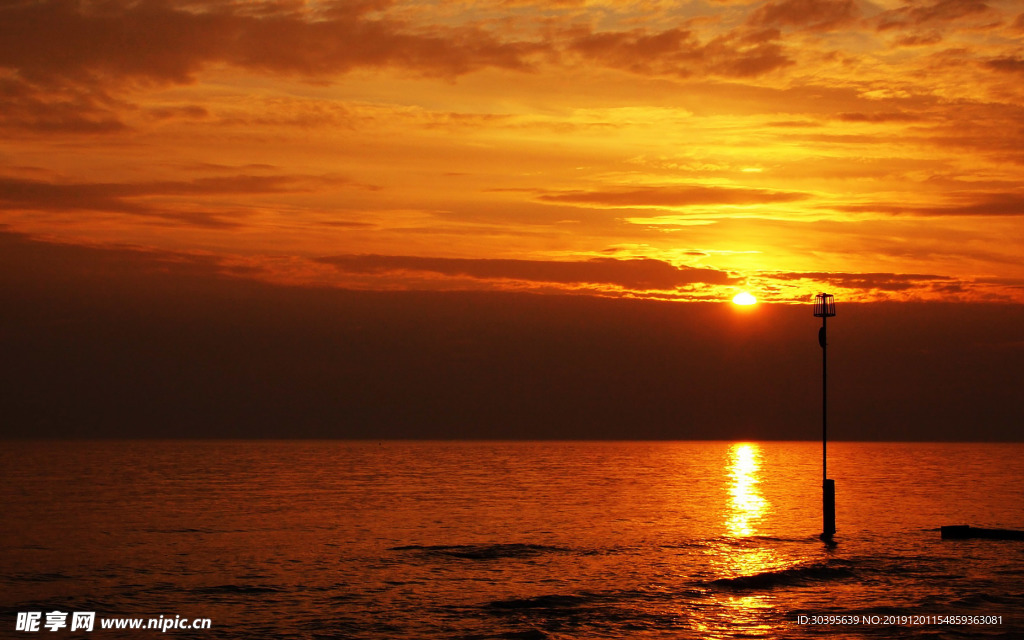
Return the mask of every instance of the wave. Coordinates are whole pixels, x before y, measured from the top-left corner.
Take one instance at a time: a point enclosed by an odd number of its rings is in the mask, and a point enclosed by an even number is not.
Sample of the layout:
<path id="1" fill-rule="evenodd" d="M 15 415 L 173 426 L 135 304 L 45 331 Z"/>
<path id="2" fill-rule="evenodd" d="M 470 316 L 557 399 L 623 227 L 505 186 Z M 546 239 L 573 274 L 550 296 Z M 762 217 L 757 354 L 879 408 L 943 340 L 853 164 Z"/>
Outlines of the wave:
<path id="1" fill-rule="evenodd" d="M 231 529 L 226 529 L 207 527 L 180 527 L 176 528 L 147 528 L 142 530 L 148 533 L 177 535 L 184 534 L 211 534 L 234 533 L 245 533 L 249 530 L 237 528 Z"/>
<path id="2" fill-rule="evenodd" d="M 459 640 L 555 640 L 559 637 L 538 629 L 528 629 L 524 630 L 518 630 L 498 632 L 491 634 L 474 634 L 459 636 Z"/>
<path id="3" fill-rule="evenodd" d="M 530 597 L 514 598 L 492 601 L 486 604 L 484 608 L 494 611 L 527 610 L 576 610 L 599 606 L 606 614 L 618 606 L 633 607 L 637 602 L 652 603 L 674 601 L 679 598 L 690 599 L 701 598 L 707 595 L 707 591 L 700 589 L 628 589 L 606 592 L 585 592 L 566 594 L 549 594 Z"/>
<path id="4" fill-rule="evenodd" d="M 529 625 L 530 629 L 521 637 L 534 638 L 621 637 L 666 637 L 665 633 L 683 633 L 690 625 L 690 618 L 687 613 L 705 605 L 694 602 L 706 602 L 705 594 L 691 590 L 652 591 L 644 589 L 628 589 L 603 592 L 581 592 L 518 597 L 491 601 L 483 605 L 482 610 L 502 621 L 501 625 Z M 546 635 L 535 635 L 538 628 Z"/>
<path id="5" fill-rule="evenodd" d="M 491 609 L 510 610 L 549 609 L 558 609 L 577 608 L 594 602 L 596 598 L 594 595 L 543 595 L 532 597 L 492 601 L 486 606 Z"/>
<path id="6" fill-rule="evenodd" d="M 817 536 L 779 536 L 763 534 L 756 535 L 740 536 L 721 536 L 712 539 L 712 542 L 720 542 L 736 546 L 745 546 L 756 545 L 762 543 L 775 543 L 779 542 L 788 543 L 802 543 L 810 541 L 820 545 L 820 538 Z"/>
<path id="7" fill-rule="evenodd" d="M 412 551 L 430 555 L 435 555 L 474 560 L 487 560 L 505 558 L 517 558 L 532 557 L 551 552 L 564 552 L 568 549 L 543 545 L 515 543 L 498 544 L 466 545 L 408 545 L 390 548 L 391 551 Z"/>
<path id="8" fill-rule="evenodd" d="M 217 586 L 202 587 L 192 590 L 196 593 L 208 595 L 221 594 L 255 594 L 278 593 L 284 591 L 281 588 L 255 585 L 219 585 Z"/>
<path id="9" fill-rule="evenodd" d="M 528 629 L 530 630 L 518 631 L 510 631 L 499 634 L 497 637 L 503 640 L 548 640 L 555 637 L 538 629 Z"/>
<path id="10" fill-rule="evenodd" d="M 1018 604 L 1024 602 L 1024 594 L 997 594 L 993 593 L 979 592 L 980 593 L 966 594 L 951 602 L 951 606 L 964 607 L 973 610 L 991 605 Z"/>
<path id="11" fill-rule="evenodd" d="M 660 544 L 659 547 L 663 549 L 705 549 L 725 546 L 748 549 L 752 548 L 773 547 L 780 544 L 793 545 L 801 545 L 812 544 L 816 547 L 820 547 L 821 541 L 819 536 L 786 536 L 764 535 L 756 535 L 742 536 L 724 535 L 707 538 L 700 538 L 684 539 Z"/>
<path id="12" fill-rule="evenodd" d="M 58 571 L 56 572 L 28 573 L 14 574 L 8 576 L 7 580 L 18 582 L 48 582 L 66 580 L 70 580 L 74 578 L 62 572 Z"/>
<path id="13" fill-rule="evenodd" d="M 780 586 L 845 579 L 854 576 L 853 572 L 846 563 L 832 562 L 796 566 L 781 570 L 761 572 L 756 574 L 711 580 L 705 583 L 708 587 L 735 590 L 762 589 L 769 589 Z"/>

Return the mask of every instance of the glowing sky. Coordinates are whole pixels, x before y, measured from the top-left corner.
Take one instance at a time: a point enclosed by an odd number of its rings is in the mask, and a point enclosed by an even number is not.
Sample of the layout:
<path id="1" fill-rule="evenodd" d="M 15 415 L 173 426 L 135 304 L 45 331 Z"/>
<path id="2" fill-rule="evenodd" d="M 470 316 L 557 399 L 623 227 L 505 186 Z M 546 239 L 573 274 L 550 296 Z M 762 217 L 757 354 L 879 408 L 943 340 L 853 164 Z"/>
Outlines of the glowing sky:
<path id="1" fill-rule="evenodd" d="M 823 287 L 845 300 L 1024 301 L 1024 6 L 1017 0 L 758 0 L 495 0 L 433 1 L 7 0 L 0 9 L 0 229 L 47 242 L 136 251 L 274 282 L 366 289 L 466 289 L 571 292 L 670 299 L 727 299 L 747 289 L 763 301 L 803 301 Z"/>

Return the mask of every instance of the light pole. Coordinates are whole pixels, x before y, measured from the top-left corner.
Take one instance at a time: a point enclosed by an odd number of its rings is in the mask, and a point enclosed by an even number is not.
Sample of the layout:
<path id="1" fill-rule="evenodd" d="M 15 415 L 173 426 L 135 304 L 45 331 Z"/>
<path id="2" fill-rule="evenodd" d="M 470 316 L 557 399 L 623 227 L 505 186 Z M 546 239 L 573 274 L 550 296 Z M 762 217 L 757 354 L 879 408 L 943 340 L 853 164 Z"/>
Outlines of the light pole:
<path id="1" fill-rule="evenodd" d="M 814 317 L 822 317 L 822 325 L 819 331 L 818 339 L 822 350 L 822 477 L 823 531 L 820 537 L 824 540 L 830 540 L 835 532 L 835 484 L 833 480 L 827 478 L 827 341 L 826 322 L 828 317 L 836 316 L 834 297 L 830 294 L 820 293 L 815 296 L 814 307 Z"/>

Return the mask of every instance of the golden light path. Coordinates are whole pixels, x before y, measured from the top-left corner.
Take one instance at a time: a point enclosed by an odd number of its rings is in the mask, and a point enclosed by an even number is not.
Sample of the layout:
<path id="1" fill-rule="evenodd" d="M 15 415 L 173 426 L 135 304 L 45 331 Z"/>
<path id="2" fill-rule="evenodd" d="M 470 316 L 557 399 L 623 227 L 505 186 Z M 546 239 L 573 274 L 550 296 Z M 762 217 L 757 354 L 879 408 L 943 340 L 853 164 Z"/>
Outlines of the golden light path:
<path id="1" fill-rule="evenodd" d="M 734 536 L 749 536 L 755 534 L 755 525 L 766 508 L 766 502 L 757 489 L 760 452 L 756 444 L 739 443 L 733 445 L 730 451 L 731 461 L 730 474 L 732 481 L 730 492 L 732 497 L 730 516 L 726 523 L 729 533 Z"/>
<path id="2" fill-rule="evenodd" d="M 772 547 L 749 538 L 757 535 L 757 524 L 770 506 L 758 489 L 762 451 L 757 443 L 734 443 L 729 446 L 724 470 L 729 478 L 729 498 L 723 511 L 726 535 L 709 550 L 709 560 L 719 574 L 726 577 L 751 576 L 785 568 L 786 563 Z M 724 591 L 713 596 L 717 606 L 707 621 L 701 621 L 694 626 L 709 637 L 717 637 L 714 632 L 724 625 L 741 626 L 749 637 L 772 637 L 773 629 L 770 620 L 775 604 L 770 593 L 757 591 L 747 594 Z"/>

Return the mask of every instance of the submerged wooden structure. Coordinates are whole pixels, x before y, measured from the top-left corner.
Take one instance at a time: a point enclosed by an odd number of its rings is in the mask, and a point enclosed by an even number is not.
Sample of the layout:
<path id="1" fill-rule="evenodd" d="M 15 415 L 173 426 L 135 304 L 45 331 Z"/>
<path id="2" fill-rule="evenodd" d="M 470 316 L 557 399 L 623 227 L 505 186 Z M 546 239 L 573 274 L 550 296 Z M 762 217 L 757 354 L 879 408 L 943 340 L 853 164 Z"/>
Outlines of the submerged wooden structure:
<path id="1" fill-rule="evenodd" d="M 969 525 L 949 525 L 940 528 L 942 539 L 973 539 L 977 538 L 986 539 L 1011 540 L 1024 540 L 1024 531 L 1005 529 L 997 529 L 973 527 Z"/>

